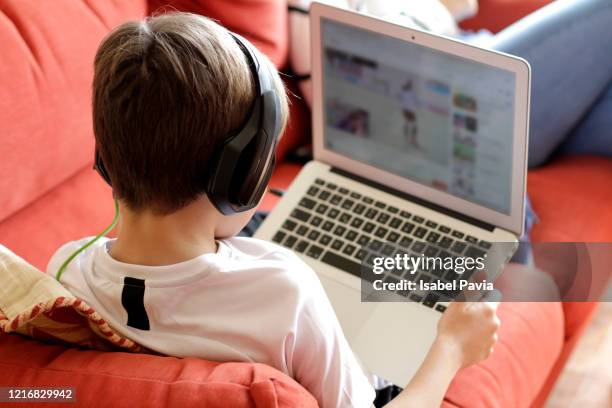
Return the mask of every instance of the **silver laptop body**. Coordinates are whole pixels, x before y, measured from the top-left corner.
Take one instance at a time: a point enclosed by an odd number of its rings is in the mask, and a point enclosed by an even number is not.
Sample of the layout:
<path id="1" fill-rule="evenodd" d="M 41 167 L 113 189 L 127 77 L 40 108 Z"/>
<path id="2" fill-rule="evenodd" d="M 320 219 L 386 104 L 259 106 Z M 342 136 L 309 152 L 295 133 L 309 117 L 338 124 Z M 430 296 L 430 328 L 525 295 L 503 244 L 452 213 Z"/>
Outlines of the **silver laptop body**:
<path id="1" fill-rule="evenodd" d="M 478 48 L 460 42 L 325 5 L 313 4 L 311 13 L 314 160 L 306 165 L 260 228 L 255 237 L 273 241 L 293 250 L 318 273 L 348 341 L 367 370 L 403 387 L 408 382 L 422 362 L 436 334 L 437 322 L 448 304 L 433 294 L 407 294 L 404 302 L 362 302 L 360 267 L 365 261 L 364 246 L 379 242 L 383 251 L 387 244 L 416 251 L 447 251 L 454 254 L 487 253 L 492 264 L 504 264 L 509 253 L 490 254 L 490 243 L 515 243 L 523 231 L 528 128 L 530 69 L 525 61 L 515 57 Z"/>

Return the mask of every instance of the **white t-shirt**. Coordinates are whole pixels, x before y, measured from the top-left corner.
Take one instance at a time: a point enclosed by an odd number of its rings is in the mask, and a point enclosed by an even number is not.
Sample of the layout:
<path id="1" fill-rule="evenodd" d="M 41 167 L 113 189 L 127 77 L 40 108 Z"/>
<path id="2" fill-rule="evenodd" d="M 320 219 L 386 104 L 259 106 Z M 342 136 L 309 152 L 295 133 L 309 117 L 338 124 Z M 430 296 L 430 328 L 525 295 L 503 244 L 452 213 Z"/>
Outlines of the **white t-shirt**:
<path id="1" fill-rule="evenodd" d="M 218 242 L 218 253 L 206 254 L 184 262 L 167 266 L 144 266 L 122 263 L 112 258 L 108 251 L 114 240 L 102 239 L 73 260 L 61 277 L 61 283 L 74 294 L 88 303 L 121 334 L 154 351 L 178 357 L 192 356 L 214 361 L 240 361 L 264 363 L 278 369 L 298 381 L 316 398 L 321 407 L 370 407 L 375 394 L 347 342 L 330 303 L 315 272 L 290 251 L 269 242 L 250 238 L 232 238 Z M 128 312 L 121 302 L 126 291 L 124 281 L 126 277 L 144 281 L 144 295 L 136 289 L 135 297 L 140 299 L 149 326 L 148 330 L 128 326 Z M 60 265 L 70 254 L 89 240 L 85 239 L 66 244 L 55 253 L 47 267 L 48 274 L 55 275 Z M 131 302 L 128 307 L 133 317 L 135 312 Z"/>

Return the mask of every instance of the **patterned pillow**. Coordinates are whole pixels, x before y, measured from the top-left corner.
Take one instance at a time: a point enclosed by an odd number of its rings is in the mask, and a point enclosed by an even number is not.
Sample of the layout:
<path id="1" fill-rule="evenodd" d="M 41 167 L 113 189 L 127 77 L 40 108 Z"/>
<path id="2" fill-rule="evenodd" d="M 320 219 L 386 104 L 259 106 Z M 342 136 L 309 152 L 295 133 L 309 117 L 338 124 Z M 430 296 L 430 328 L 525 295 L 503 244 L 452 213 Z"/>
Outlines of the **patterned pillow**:
<path id="1" fill-rule="evenodd" d="M 135 352 L 149 352 L 148 350 L 118 333 L 90 306 L 70 293 L 55 279 L 32 266 L 0 244 L 0 332 L 21 334 L 39 340 L 101 350 L 121 350 Z"/>

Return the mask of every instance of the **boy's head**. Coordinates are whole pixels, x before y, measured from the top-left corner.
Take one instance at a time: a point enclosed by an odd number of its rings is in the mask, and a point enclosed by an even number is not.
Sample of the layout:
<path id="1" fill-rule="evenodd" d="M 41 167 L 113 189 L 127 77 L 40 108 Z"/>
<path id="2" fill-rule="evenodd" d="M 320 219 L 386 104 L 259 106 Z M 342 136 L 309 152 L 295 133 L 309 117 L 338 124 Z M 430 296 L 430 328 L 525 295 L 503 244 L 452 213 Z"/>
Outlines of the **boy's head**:
<path id="1" fill-rule="evenodd" d="M 96 145 L 111 180 L 115 194 L 129 209 L 135 212 L 146 210 L 162 215 L 174 213 L 199 198 L 205 191 L 209 176 L 212 155 L 224 141 L 243 125 L 252 107 L 255 96 L 254 81 L 245 54 L 228 31 L 214 22 L 201 16 L 185 13 L 173 13 L 150 18 L 142 22 L 127 23 L 117 28 L 103 41 L 96 55 L 93 91 L 93 114 Z M 277 72 L 267 58 L 258 53 L 258 60 L 269 68 L 280 102 L 282 128 L 286 123 L 288 110 L 286 94 Z"/>

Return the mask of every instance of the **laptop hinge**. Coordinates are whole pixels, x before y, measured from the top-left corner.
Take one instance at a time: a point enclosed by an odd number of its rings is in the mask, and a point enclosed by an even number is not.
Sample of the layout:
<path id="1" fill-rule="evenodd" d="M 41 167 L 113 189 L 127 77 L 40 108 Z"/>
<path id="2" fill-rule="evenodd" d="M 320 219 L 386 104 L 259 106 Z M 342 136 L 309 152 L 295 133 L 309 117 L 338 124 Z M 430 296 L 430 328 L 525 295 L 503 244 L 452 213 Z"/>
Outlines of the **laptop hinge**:
<path id="1" fill-rule="evenodd" d="M 496 226 L 482 221 L 436 204 L 404 192 L 395 189 L 344 170 L 331 166 L 331 172 L 335 173 L 375 188 L 398 197 L 415 203 L 430 209 L 444 214 L 488 231 L 493 231 Z"/>

